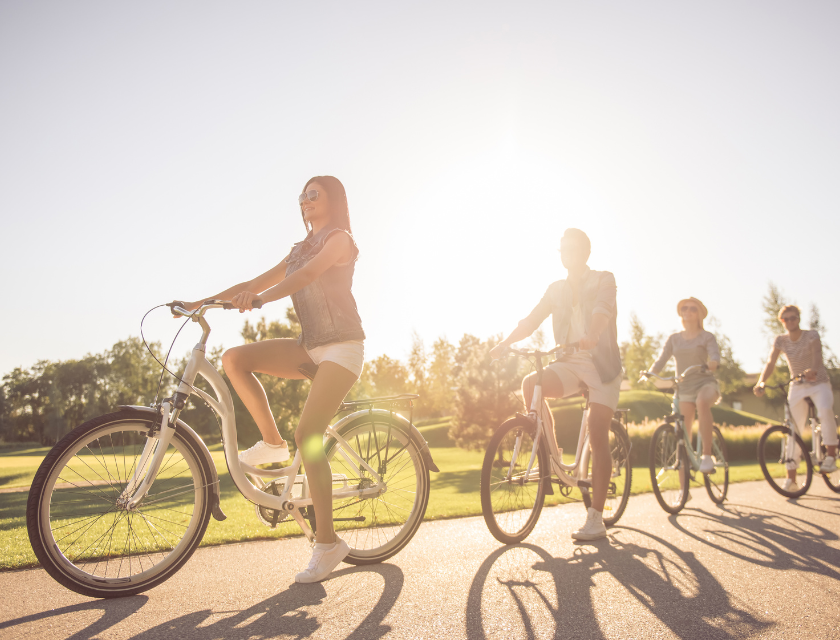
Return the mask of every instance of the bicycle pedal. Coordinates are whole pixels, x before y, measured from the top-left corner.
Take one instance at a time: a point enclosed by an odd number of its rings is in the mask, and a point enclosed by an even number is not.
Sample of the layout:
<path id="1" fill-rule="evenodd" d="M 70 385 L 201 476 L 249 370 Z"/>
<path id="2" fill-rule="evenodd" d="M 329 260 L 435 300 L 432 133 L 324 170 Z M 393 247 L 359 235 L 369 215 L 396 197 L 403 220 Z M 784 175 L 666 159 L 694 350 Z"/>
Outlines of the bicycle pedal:
<path id="1" fill-rule="evenodd" d="M 582 488 L 591 489 L 592 487 L 591 485 L 591 481 L 587 480 L 578 480 L 577 482 L 577 486 L 578 488 Z"/>

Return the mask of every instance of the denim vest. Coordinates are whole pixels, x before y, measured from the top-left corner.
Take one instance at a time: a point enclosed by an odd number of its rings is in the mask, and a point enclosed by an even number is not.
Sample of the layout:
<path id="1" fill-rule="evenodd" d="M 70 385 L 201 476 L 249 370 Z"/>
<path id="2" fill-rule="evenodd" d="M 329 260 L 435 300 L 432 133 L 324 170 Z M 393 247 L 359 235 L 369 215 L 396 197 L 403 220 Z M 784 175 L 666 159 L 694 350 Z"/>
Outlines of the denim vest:
<path id="1" fill-rule="evenodd" d="M 354 255 L 348 262 L 334 265 L 305 287 L 290 295 L 301 326 L 302 332 L 297 342 L 308 349 L 336 342 L 363 340 L 365 336 L 351 289 L 358 249 L 353 241 Z M 287 259 L 286 277 L 300 269 L 322 249 L 327 238 L 333 233 L 343 233 L 341 229 L 327 227 L 316 234 L 311 233 L 302 241 L 294 245 Z"/>
<path id="2" fill-rule="evenodd" d="M 609 318 L 608 325 L 599 337 L 598 343 L 591 351 L 593 361 L 602 382 L 610 382 L 623 371 L 617 338 L 616 282 L 612 273 L 605 271 L 594 271 L 587 267 L 581 278 L 579 302 L 582 307 L 585 329 L 588 330 L 592 315 L 598 313 L 605 315 Z M 566 280 L 560 280 L 550 285 L 542 299 L 528 317 L 529 322 L 536 328 L 551 314 L 555 341 L 558 345 L 565 343 L 571 321 L 573 292 Z"/>

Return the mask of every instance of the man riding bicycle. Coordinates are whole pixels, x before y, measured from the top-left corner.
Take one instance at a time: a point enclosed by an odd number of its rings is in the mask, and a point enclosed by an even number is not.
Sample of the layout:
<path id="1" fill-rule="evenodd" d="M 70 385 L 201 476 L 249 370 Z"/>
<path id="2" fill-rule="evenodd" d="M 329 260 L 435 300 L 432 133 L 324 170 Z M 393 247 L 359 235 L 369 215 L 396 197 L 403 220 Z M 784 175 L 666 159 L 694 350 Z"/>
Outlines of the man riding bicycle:
<path id="1" fill-rule="evenodd" d="M 588 388 L 590 409 L 588 423 L 592 456 L 592 503 L 582 528 L 572 533 L 573 539 L 592 540 L 607 536 L 602 518 L 612 467 L 609 445 L 609 427 L 618 403 L 622 372 L 616 329 L 616 286 L 613 274 L 605 271 L 593 271 L 587 265 L 591 247 L 589 237 L 582 230 L 571 228 L 565 231 L 561 241 L 561 259 L 568 272 L 568 278 L 552 283 L 537 306 L 505 339 L 490 351 L 494 359 L 503 356 L 512 344 L 529 337 L 551 314 L 555 343 L 562 344 L 578 343 L 579 351 L 548 366 L 544 372 L 542 386 L 544 396 L 554 398 L 576 395 Z M 530 406 L 535 384 L 535 373 L 523 379 L 522 390 L 527 410 Z M 553 428 L 554 422 L 548 407 L 544 402 L 543 412 Z"/>

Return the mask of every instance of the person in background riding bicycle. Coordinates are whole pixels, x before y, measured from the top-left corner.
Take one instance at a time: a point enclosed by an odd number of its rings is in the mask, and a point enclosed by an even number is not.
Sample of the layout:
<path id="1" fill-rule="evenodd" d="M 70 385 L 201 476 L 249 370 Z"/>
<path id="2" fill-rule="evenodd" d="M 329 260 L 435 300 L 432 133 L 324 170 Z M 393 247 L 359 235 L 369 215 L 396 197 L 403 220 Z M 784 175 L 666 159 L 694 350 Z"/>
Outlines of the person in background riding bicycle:
<path id="1" fill-rule="evenodd" d="M 334 532 L 331 472 L 323 447 L 323 434 L 345 396 L 361 375 L 364 359 L 364 332 L 351 289 L 355 264 L 359 251 L 352 236 L 345 189 L 339 180 L 331 176 L 320 176 L 309 179 L 298 199 L 304 224 L 308 233 L 279 264 L 253 279 L 233 286 L 213 297 L 230 301 L 242 312 L 251 309 L 253 300 L 258 298 L 266 303 L 290 296 L 303 331 L 297 339 L 273 339 L 235 347 L 225 352 L 222 359 L 225 372 L 258 426 L 263 439 L 239 455 L 241 461 L 252 466 L 283 461 L 289 459 L 289 448 L 279 433 L 263 387 L 254 374 L 261 373 L 289 379 L 301 379 L 305 377 L 298 369 L 301 364 L 319 365 L 295 433 L 295 441 L 302 455 L 318 525 L 313 555 L 308 567 L 296 576 L 296 582 L 316 582 L 324 579 L 347 555 L 350 547 Z M 201 305 L 200 301 L 189 304 L 190 311 Z"/>
<path id="2" fill-rule="evenodd" d="M 684 417 L 687 430 L 691 434 L 696 412 L 699 422 L 699 430 L 702 438 L 703 448 L 699 471 L 705 474 L 714 472 L 715 462 L 712 456 L 712 430 L 713 422 L 711 407 L 719 401 L 721 396 L 718 383 L 713 374 L 720 362 L 720 350 L 714 335 L 704 329 L 703 322 L 709 313 L 703 303 L 693 296 L 680 301 L 676 307 L 685 330 L 670 335 L 651 369 L 652 373 L 658 373 L 673 356 L 676 361 L 676 369 L 678 375 L 693 365 L 704 364 L 707 368 L 692 371 L 681 384 L 679 389 L 680 401 L 680 412 Z"/>
<path id="3" fill-rule="evenodd" d="M 788 395 L 791 418 L 801 434 L 808 417 L 808 397 L 814 403 L 821 426 L 823 441 L 827 449 L 826 456 L 820 467 L 820 473 L 832 473 L 837 470 L 836 461 L 838 445 L 837 427 L 833 407 L 834 399 L 832 387 L 823 360 L 821 340 L 817 330 L 804 330 L 800 328 L 801 309 L 794 305 L 787 305 L 780 310 L 778 317 L 788 331 L 784 334 L 776 336 L 771 353 L 754 389 L 755 396 L 763 396 L 765 382 L 773 372 L 779 356 L 783 354 L 788 364 L 791 380 Z M 783 488 L 787 491 L 796 491 L 796 468 L 788 471 L 788 478 Z M 804 375 L 804 381 L 799 383 L 794 379 L 799 375 Z"/>
<path id="4" fill-rule="evenodd" d="M 570 228 L 563 233 L 560 250 L 562 263 L 568 271 L 568 277 L 551 284 L 541 300 L 529 315 L 519 323 L 509 336 L 490 351 L 494 359 L 504 356 L 511 344 L 529 337 L 551 314 L 556 344 L 578 343 L 579 351 L 568 357 L 550 364 L 545 370 L 542 382 L 543 395 L 552 398 L 559 398 L 580 394 L 583 387 L 588 387 L 590 411 L 588 421 L 592 459 L 592 502 L 584 526 L 571 535 L 577 540 L 593 540 L 607 536 L 602 516 L 612 469 L 612 463 L 609 445 L 609 428 L 618 403 L 620 386 L 623 374 L 617 339 L 616 283 L 612 272 L 591 270 L 587 265 L 591 247 L 589 237 L 582 230 Z M 522 388 L 526 410 L 530 410 L 536 374 L 532 374 L 523 379 Z M 543 409 L 553 429 L 555 421 L 545 402 Z"/>

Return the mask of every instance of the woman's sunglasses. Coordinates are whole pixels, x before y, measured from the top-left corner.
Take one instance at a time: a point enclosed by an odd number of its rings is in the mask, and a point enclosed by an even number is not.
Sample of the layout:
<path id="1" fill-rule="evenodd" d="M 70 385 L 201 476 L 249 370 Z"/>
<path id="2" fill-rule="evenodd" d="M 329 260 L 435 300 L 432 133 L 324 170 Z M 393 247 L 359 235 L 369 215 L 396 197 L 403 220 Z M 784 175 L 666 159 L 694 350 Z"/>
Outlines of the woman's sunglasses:
<path id="1" fill-rule="evenodd" d="M 302 205 L 307 199 L 313 202 L 317 200 L 319 196 L 318 191 L 314 190 L 309 190 L 299 195 L 299 204 Z"/>
<path id="2" fill-rule="evenodd" d="M 796 320 L 800 320 L 798 316 L 782 316 L 781 319 L 784 322 L 791 322 Z"/>
<path id="3" fill-rule="evenodd" d="M 698 312 L 698 308 L 695 306 L 689 306 L 685 305 L 687 306 L 682 306 L 680 310 L 683 314 L 684 313 L 689 311 Z"/>

